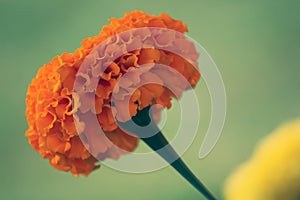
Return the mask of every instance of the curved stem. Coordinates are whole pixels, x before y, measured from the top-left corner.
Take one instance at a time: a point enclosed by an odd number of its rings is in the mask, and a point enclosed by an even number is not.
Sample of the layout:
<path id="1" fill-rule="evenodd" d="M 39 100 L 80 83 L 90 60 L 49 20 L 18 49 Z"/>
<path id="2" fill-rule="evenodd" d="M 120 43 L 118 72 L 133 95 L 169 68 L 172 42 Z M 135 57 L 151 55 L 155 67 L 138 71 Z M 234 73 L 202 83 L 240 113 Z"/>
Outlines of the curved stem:
<path id="1" fill-rule="evenodd" d="M 126 122 L 124 123 L 118 122 L 119 125 L 126 130 L 127 130 L 141 138 L 145 143 L 166 161 L 180 174 L 192 185 L 209 200 L 217 200 L 216 198 L 193 173 L 179 156 L 173 148 L 169 143 L 152 119 L 151 120 L 151 115 L 149 111 L 151 107 L 147 107 L 142 110 L 138 111 L 137 116 L 132 117 L 132 121 L 136 124 L 143 127 L 148 126 L 153 130 L 148 132 L 152 132 L 157 133 L 149 137 L 145 137 L 144 133 L 140 133 L 140 131 L 132 126 L 131 122 Z"/>
<path id="2" fill-rule="evenodd" d="M 177 154 L 175 151 L 160 131 L 158 133 L 151 137 L 141 139 L 151 148 L 155 151 L 165 160 L 180 174 L 191 184 L 209 200 L 216 200 L 216 198 L 192 172 L 184 162 Z M 162 150 L 163 146 L 165 148 Z"/>

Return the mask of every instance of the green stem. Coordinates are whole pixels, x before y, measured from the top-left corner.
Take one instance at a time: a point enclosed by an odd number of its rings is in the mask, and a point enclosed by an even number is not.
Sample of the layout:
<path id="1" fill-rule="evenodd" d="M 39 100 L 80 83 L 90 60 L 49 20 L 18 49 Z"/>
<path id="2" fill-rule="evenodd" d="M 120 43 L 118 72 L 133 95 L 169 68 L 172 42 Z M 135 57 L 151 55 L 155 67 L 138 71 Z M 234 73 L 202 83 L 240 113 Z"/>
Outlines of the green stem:
<path id="1" fill-rule="evenodd" d="M 183 161 L 169 143 L 162 133 L 158 128 L 151 118 L 150 111 L 149 113 L 150 107 L 147 107 L 142 110 L 138 111 L 137 115 L 132 118 L 132 121 L 136 124 L 143 127 L 148 126 L 155 134 L 149 137 L 145 137 L 145 133 L 141 133 L 137 129 L 133 128 L 132 124 L 128 123 L 123 123 L 119 122 L 119 125 L 126 130 L 127 130 L 141 138 L 149 147 L 155 151 L 177 171 L 183 177 L 201 193 L 205 196 L 207 200 L 217 200 L 216 198 L 193 173 Z"/>
<path id="2" fill-rule="evenodd" d="M 165 160 L 180 174 L 191 184 L 201 193 L 209 200 L 216 200 L 216 199 L 213 195 L 204 185 L 192 172 L 188 167 L 178 155 L 168 142 L 161 132 L 158 132 L 158 133 L 151 137 L 141 139 L 150 147 L 155 151 Z M 160 151 L 163 147 L 164 147 L 164 150 Z"/>

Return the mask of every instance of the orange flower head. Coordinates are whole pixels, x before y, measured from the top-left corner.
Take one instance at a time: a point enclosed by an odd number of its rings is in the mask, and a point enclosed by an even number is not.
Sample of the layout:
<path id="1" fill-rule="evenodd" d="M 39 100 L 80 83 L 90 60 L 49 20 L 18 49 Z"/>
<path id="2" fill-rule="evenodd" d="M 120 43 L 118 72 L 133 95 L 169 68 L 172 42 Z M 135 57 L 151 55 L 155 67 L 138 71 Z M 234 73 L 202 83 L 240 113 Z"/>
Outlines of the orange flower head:
<path id="1" fill-rule="evenodd" d="M 26 132 L 30 145 L 44 157 L 49 159 L 52 166 L 60 170 L 69 171 L 75 176 L 80 174 L 87 175 L 99 167 L 96 163 L 107 158 L 117 159 L 122 154 L 133 151 L 138 143 L 138 138 L 125 132 L 117 125 L 115 117 L 122 122 L 127 120 L 125 113 L 117 111 L 114 117 L 113 110 L 123 106 L 123 101 L 127 99 L 130 118 L 136 115 L 137 111 L 152 105 L 157 104 L 170 109 L 172 97 L 178 97 L 188 86 L 176 81 L 176 77 L 167 70 L 162 70 L 157 74 L 153 64 L 159 64 L 166 65 L 178 72 L 186 79 L 190 86 L 194 86 L 200 78 L 200 73 L 192 64 L 198 56 L 194 49 L 186 53 L 195 55 L 193 61 L 188 61 L 181 56 L 163 49 L 149 48 L 136 49 L 125 53 L 110 63 L 99 79 L 93 79 L 93 76 L 97 77 L 97 68 L 93 71 L 80 71 L 82 65 L 97 62 L 97 58 L 91 56 L 96 47 L 115 35 L 138 28 L 149 27 L 163 28 L 183 33 L 187 31 L 187 27 L 181 21 L 173 19 L 165 13 L 158 16 L 149 15 L 140 11 L 134 11 L 119 19 L 110 19 L 111 24 L 103 27 L 99 35 L 84 39 L 81 46 L 73 53 L 67 53 L 54 57 L 52 61 L 42 66 L 28 88 L 26 99 L 26 114 L 29 128 Z M 171 90 L 159 84 L 150 83 L 141 86 L 133 91 L 130 96 L 120 94 L 116 99 L 116 108 L 112 103 L 112 94 L 116 87 L 122 92 L 124 85 L 131 86 L 142 80 L 155 80 L 162 83 L 171 83 L 176 86 Z M 87 118 L 96 118 L 104 133 L 96 138 L 93 137 L 97 131 L 75 116 L 79 112 Z M 73 90 L 75 81 L 85 87 L 89 84 L 96 83 L 94 91 L 90 93 L 86 92 L 79 97 Z M 161 45 L 166 45 L 173 40 L 169 35 L 159 34 L 154 40 Z M 112 44 L 106 47 L 106 53 L 118 51 Z M 89 148 L 83 144 L 81 134 L 86 133 L 86 140 L 88 140 Z M 137 74 L 128 79 L 125 74 L 138 69 Z M 97 152 L 97 156 L 90 154 L 90 148 Z M 130 44 L 129 39 L 123 37 L 122 40 Z M 118 81 L 123 78 L 122 84 L 118 85 Z M 143 39 L 143 44 L 147 39 L 147 35 Z M 144 71 L 151 72 L 145 75 Z M 110 142 L 104 139 L 108 138 Z"/>

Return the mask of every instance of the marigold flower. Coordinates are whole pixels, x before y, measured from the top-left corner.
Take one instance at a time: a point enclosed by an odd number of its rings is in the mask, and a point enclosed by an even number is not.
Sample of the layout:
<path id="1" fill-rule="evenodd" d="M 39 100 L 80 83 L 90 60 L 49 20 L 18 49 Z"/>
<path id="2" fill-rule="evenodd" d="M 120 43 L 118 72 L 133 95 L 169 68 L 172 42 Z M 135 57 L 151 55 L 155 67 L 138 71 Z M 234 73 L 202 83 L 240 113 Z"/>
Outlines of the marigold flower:
<path id="1" fill-rule="evenodd" d="M 225 195 L 227 200 L 298 200 L 300 197 L 300 167 L 300 121 L 299 119 L 282 126 L 269 136 L 259 145 L 252 158 L 240 167 L 228 180 L 225 189 Z"/>
<path id="2" fill-rule="evenodd" d="M 99 167 L 96 163 L 98 160 L 92 156 L 82 143 L 79 137 L 80 132 L 87 131 L 95 131 L 83 123 L 76 129 L 74 122 L 76 121 L 74 113 L 77 108 L 72 106 L 72 100 L 79 104 L 81 103 L 76 101 L 76 97 L 72 92 L 76 75 L 80 66 L 93 49 L 108 38 L 119 33 L 136 28 L 145 27 L 157 27 L 171 29 L 182 33 L 187 31 L 187 27 L 181 21 L 173 19 L 165 13 L 158 16 L 149 15 L 140 11 L 134 11 L 126 14 L 122 19 L 110 19 L 111 24 L 103 27 L 99 35 L 93 37 L 87 38 L 82 41 L 82 46 L 73 53 L 63 53 L 62 55 L 54 57 L 52 61 L 40 68 L 36 76 L 32 81 L 28 88 L 26 100 L 27 107 L 26 112 L 29 127 L 26 133 L 30 144 L 36 150 L 45 158 L 49 159 L 52 166 L 60 170 L 69 171 L 74 175 L 82 174 L 87 175 L 92 171 Z M 90 105 L 81 105 L 79 108 L 82 113 L 97 115 L 98 121 L 105 133 L 106 137 L 110 139 L 114 145 L 108 144 L 103 142 L 97 145 L 97 151 L 101 159 L 111 158 L 116 159 L 122 154 L 133 151 L 136 147 L 138 143 L 138 138 L 127 134 L 118 127 L 112 115 L 110 100 L 112 91 L 118 80 L 122 75 L 140 65 L 147 63 L 159 63 L 167 65 L 178 71 L 189 81 L 192 86 L 196 84 L 200 76 L 199 72 L 187 61 L 179 56 L 162 50 L 149 48 L 145 49 L 136 50 L 123 55 L 110 65 L 103 75 L 98 83 L 95 96 L 87 95 L 85 97 L 87 101 L 94 98 L 96 106 L 92 113 L 89 112 Z M 171 107 L 171 97 L 175 96 L 166 88 L 154 84 L 141 87 L 130 97 L 132 101 L 130 105 L 131 116 L 135 115 L 137 110 L 140 110 L 154 103 L 157 103 L 167 108 Z M 124 151 L 123 152 L 113 146 L 116 145 Z M 85 74 L 79 74 L 84 79 L 87 75 Z M 165 41 L 162 35 L 158 40 Z"/>

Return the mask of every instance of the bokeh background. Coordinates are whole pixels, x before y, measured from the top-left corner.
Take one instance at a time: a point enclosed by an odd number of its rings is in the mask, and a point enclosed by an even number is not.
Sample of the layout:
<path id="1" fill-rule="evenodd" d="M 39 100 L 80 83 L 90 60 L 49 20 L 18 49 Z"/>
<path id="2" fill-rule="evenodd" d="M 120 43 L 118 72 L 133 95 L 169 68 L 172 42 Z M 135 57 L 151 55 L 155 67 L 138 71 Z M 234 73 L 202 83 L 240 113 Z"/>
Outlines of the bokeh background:
<path id="1" fill-rule="evenodd" d="M 28 144 L 24 134 L 27 128 L 25 114 L 25 99 L 27 87 L 36 73 L 39 67 L 48 62 L 55 56 L 65 51 L 72 52 L 78 47 L 83 38 L 98 34 L 102 26 L 108 23 L 107 19 L 111 17 L 120 18 L 126 12 L 138 9 L 153 14 L 159 14 L 165 12 L 187 24 L 189 28 L 189 35 L 203 45 L 217 64 L 223 77 L 226 88 L 228 100 L 227 118 L 223 133 L 213 152 L 203 160 L 198 160 L 198 153 L 210 116 L 210 104 L 205 85 L 201 80 L 197 89 L 200 101 L 201 113 L 200 127 L 197 138 L 183 157 L 191 168 L 221 200 L 222 190 L 226 178 L 238 165 L 249 157 L 256 143 L 281 123 L 300 116 L 300 2 L 291 0 L 273 1 L 212 1 L 184 0 L 144 1 L 138 0 L 116 1 L 74 1 L 46 1 L 34 0 L 18 1 L 0 0 L 0 7 L 0 58 L 1 118 L 1 137 L 0 191 L 1 199 L 47 200 L 54 199 L 124 199 L 136 200 L 169 199 L 177 200 L 184 199 L 203 199 L 203 197 L 169 167 L 162 170 L 146 174 L 128 174 L 119 172 L 103 166 L 88 177 L 74 178 L 71 174 L 58 171 L 50 166 L 47 160 L 43 160 Z M 177 121 L 176 112 L 171 110 L 167 120 Z M 172 133 L 174 128 L 166 123 L 165 132 Z"/>

